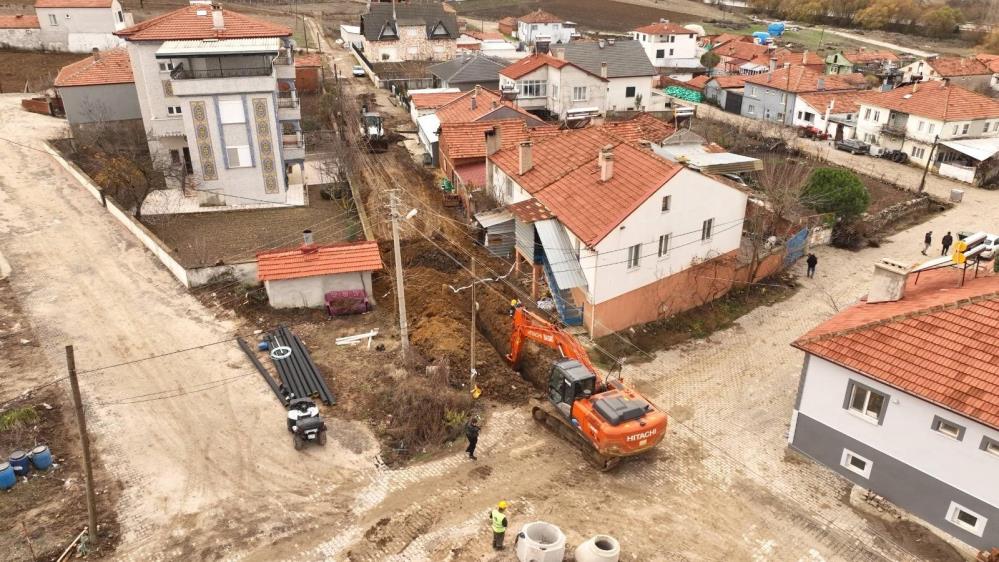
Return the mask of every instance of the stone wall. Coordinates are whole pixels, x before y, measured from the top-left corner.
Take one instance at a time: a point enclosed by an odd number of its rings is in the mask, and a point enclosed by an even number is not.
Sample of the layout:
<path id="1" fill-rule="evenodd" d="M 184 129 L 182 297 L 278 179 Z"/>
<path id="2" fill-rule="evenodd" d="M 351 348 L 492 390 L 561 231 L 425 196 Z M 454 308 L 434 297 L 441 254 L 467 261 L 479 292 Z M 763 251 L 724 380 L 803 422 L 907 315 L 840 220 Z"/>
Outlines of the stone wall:
<path id="1" fill-rule="evenodd" d="M 897 203 L 882 210 L 873 215 L 865 215 L 862 220 L 867 226 L 870 232 L 878 232 L 893 225 L 897 222 L 913 215 L 927 212 L 935 202 L 928 194 L 917 194 L 913 199 L 908 200 Z"/>

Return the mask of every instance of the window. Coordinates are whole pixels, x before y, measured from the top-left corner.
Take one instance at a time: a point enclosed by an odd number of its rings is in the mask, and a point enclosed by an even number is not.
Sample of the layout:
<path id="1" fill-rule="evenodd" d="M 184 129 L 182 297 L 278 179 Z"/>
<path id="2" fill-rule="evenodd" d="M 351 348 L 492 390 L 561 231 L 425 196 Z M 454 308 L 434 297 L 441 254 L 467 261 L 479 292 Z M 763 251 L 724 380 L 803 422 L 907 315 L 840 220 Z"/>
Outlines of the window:
<path id="1" fill-rule="evenodd" d="M 669 49 L 669 56 L 673 56 L 674 54 L 674 49 Z"/>
<path id="2" fill-rule="evenodd" d="M 664 58 L 665 54 L 665 53 L 664 49 L 658 49 L 656 52 L 656 57 L 657 59 L 661 59 Z"/>
<path id="3" fill-rule="evenodd" d="M 636 94 L 636 87 L 634 86 L 627 86 L 625 94 L 626 98 L 634 98 Z"/>
<path id="4" fill-rule="evenodd" d="M 983 128 L 983 132 L 987 133 L 988 132 L 989 132 L 990 123 L 989 122 L 985 122 Z"/>
<path id="5" fill-rule="evenodd" d="M 182 107 L 180 106 L 169 106 L 168 105 L 167 110 L 168 115 L 178 116 L 182 114 Z"/>
<path id="6" fill-rule="evenodd" d="M 914 146 L 911 149 L 911 153 L 913 157 L 917 158 L 921 158 L 925 155 L 925 150 L 926 149 Z"/>
<path id="7" fill-rule="evenodd" d="M 928 132 L 932 135 L 935 131 L 936 126 L 934 123 L 930 123 L 929 126 Z"/>
<path id="8" fill-rule="evenodd" d="M 922 131 L 923 131 L 925 125 L 925 121 L 920 120 L 917 129 L 917 131 L 921 132 Z"/>
<path id="9" fill-rule="evenodd" d="M 661 204 L 661 212 L 668 212 L 671 207 L 671 195 L 667 195 L 662 197 Z"/>
<path id="10" fill-rule="evenodd" d="M 987 436 L 983 436 L 980 448 L 987 453 L 994 455 L 999 457 L 999 440 L 994 439 Z"/>
<path id="11" fill-rule="evenodd" d="M 954 135 L 958 135 L 959 125 L 956 124 L 953 126 L 952 133 Z"/>
<path id="12" fill-rule="evenodd" d="M 181 155 L 179 150 L 169 150 L 170 156 L 171 164 L 175 165 L 179 165 L 181 162 Z"/>
<path id="13" fill-rule="evenodd" d="M 754 86 L 750 86 L 749 92 L 750 96 L 756 97 L 757 95 L 757 88 Z"/>
<path id="14" fill-rule="evenodd" d="M 848 384 L 846 400 L 844 407 L 851 412 L 868 420 L 880 424 L 883 422 L 885 411 L 888 401 L 888 396 L 862 384 L 852 380 Z"/>
<path id="15" fill-rule="evenodd" d="M 664 234 L 659 237 L 658 244 L 658 257 L 664 257 L 668 255 L 671 235 L 669 234 Z"/>
<path id="16" fill-rule="evenodd" d="M 119 23 L 123 23 L 124 21 L 123 14 L 121 11 L 117 11 L 116 15 Z"/>
<path id="17" fill-rule="evenodd" d="M 868 107 L 865 111 L 864 118 L 865 120 L 869 120 L 871 116 L 872 110 L 869 108 Z"/>
<path id="18" fill-rule="evenodd" d="M 49 14 L 49 24 L 53 26 L 57 26 L 58 25 L 58 21 L 55 14 Z"/>
<path id="19" fill-rule="evenodd" d="M 860 456 L 850 450 L 844 449 L 841 458 L 841 466 L 865 478 L 869 478 L 873 464 L 869 459 Z"/>
<path id="20" fill-rule="evenodd" d="M 556 84 L 552 84 L 551 87 L 551 97 L 554 101 L 554 99 L 558 99 L 558 85 Z"/>
<path id="21" fill-rule="evenodd" d="M 977 536 L 982 537 L 987 522 L 986 518 L 954 502 L 951 502 L 948 510 L 946 519 L 955 525 Z"/>
<path id="22" fill-rule="evenodd" d="M 222 124 L 232 124 L 245 123 L 245 119 L 244 106 L 242 100 L 230 100 L 228 101 L 222 101 L 218 102 L 219 113 L 220 119 Z"/>
<path id="23" fill-rule="evenodd" d="M 710 240 L 712 236 L 713 226 L 713 218 L 703 221 L 702 225 L 701 240 L 703 241 Z"/>
<path id="24" fill-rule="evenodd" d="M 245 146 L 230 146 L 226 147 L 226 151 L 228 163 L 228 168 L 233 168 L 248 167 L 252 166 L 250 155 L 249 146 L 243 145 Z"/>
<path id="25" fill-rule="evenodd" d="M 965 123 L 962 128 L 961 134 L 964 135 L 968 134 L 970 126 L 970 124 L 969 123 Z"/>
<path id="26" fill-rule="evenodd" d="M 533 97 L 545 97 L 547 93 L 546 88 L 547 83 L 545 81 L 537 80 L 527 80 L 519 82 L 520 88 L 520 96 L 528 98 Z"/>
<path id="27" fill-rule="evenodd" d="M 874 134 L 866 133 L 864 138 L 865 142 L 869 144 L 876 144 L 877 138 Z"/>
<path id="28" fill-rule="evenodd" d="M 786 103 L 787 99 L 787 94 L 785 93 L 781 93 L 780 98 L 781 103 Z"/>
<path id="29" fill-rule="evenodd" d="M 170 71 L 174 70 L 174 64 L 171 62 L 159 62 L 159 70 L 162 71 Z"/>
<path id="30" fill-rule="evenodd" d="M 637 244 L 632 246 L 628 250 L 628 257 L 627 268 L 632 269 L 637 268 L 639 265 L 641 248 L 641 244 Z"/>
<path id="31" fill-rule="evenodd" d="M 873 118 L 874 121 L 879 121 L 880 115 L 880 111 L 876 111 L 878 110 L 874 111 Z"/>
<path id="32" fill-rule="evenodd" d="M 574 86 L 572 92 L 572 101 L 586 101 L 588 92 L 586 86 Z"/>
<path id="33" fill-rule="evenodd" d="M 755 107 L 752 103 L 747 106 L 747 114 L 750 115 L 755 115 Z"/>
<path id="34" fill-rule="evenodd" d="M 938 416 L 934 416 L 931 427 L 935 431 L 945 436 L 959 441 L 963 440 L 965 429 L 964 427 L 952 422 L 946 420 Z"/>

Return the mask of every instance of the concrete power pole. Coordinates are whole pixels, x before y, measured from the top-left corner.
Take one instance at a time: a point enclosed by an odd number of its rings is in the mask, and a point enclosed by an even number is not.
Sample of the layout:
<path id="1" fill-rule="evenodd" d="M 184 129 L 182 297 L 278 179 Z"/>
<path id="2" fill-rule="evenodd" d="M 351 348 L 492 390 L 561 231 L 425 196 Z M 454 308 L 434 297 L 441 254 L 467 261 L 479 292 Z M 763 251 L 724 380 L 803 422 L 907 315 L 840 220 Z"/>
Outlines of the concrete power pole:
<path id="1" fill-rule="evenodd" d="M 409 353 L 409 339 L 405 297 L 402 261 L 400 243 L 398 222 L 399 218 L 398 205 L 398 192 L 394 190 L 390 192 L 390 207 L 393 238 L 397 296 L 398 302 L 401 346 L 403 357 L 408 359 Z"/>
<path id="2" fill-rule="evenodd" d="M 88 544 L 95 545 L 97 538 L 97 521 L 95 496 L 89 439 L 76 370 L 73 346 L 68 344 L 65 349 L 69 377 L 80 436 L 84 463 L 88 517 Z"/>
<path id="3" fill-rule="evenodd" d="M 476 383 L 476 357 L 475 350 L 477 309 L 476 292 L 476 265 L 474 257 L 471 260 L 471 273 L 472 277 L 471 294 L 472 305 L 471 310 L 470 349 L 470 390 L 474 391 Z"/>

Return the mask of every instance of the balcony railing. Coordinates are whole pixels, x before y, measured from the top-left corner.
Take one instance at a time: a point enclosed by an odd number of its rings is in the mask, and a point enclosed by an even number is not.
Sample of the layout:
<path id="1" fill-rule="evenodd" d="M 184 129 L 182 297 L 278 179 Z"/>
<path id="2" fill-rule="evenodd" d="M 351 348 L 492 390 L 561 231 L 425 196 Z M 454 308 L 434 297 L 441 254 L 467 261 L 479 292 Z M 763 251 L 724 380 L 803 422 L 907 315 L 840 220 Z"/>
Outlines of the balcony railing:
<path id="1" fill-rule="evenodd" d="M 250 67 L 226 69 L 213 69 L 197 70 L 187 69 L 182 65 L 175 68 L 171 73 L 171 78 L 175 80 L 202 79 L 213 79 L 247 77 L 259 77 L 270 76 L 273 72 L 272 67 Z"/>
<path id="2" fill-rule="evenodd" d="M 304 148 L 304 136 L 300 134 L 282 134 L 282 145 L 286 148 Z"/>
<path id="3" fill-rule="evenodd" d="M 274 65 L 290 65 L 294 64 L 294 57 L 290 54 L 279 54 L 272 59 Z"/>
<path id="4" fill-rule="evenodd" d="M 906 122 L 890 122 L 885 124 L 881 128 L 881 132 L 884 134 L 896 136 L 904 136 L 906 133 Z"/>
<path id="5" fill-rule="evenodd" d="M 300 101 L 295 92 L 285 92 L 283 91 L 278 93 L 278 107 L 287 109 L 299 107 Z"/>

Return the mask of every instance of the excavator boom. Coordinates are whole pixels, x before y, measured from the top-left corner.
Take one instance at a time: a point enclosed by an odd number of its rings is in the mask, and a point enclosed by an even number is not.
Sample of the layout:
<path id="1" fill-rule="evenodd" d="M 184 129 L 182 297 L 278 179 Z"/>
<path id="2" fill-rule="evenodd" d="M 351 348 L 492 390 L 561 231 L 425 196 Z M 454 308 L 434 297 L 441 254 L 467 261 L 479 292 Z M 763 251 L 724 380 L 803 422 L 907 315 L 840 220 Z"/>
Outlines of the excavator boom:
<path id="1" fill-rule="evenodd" d="M 511 349 L 506 358 L 513 365 L 518 365 L 523 347 L 524 339 L 529 340 L 550 348 L 556 349 L 566 358 L 578 361 L 601 379 L 601 375 L 597 369 L 591 362 L 585 349 L 573 336 L 564 332 L 556 326 L 522 307 L 517 307 L 514 312 L 513 321 L 513 330 L 511 336 Z"/>

